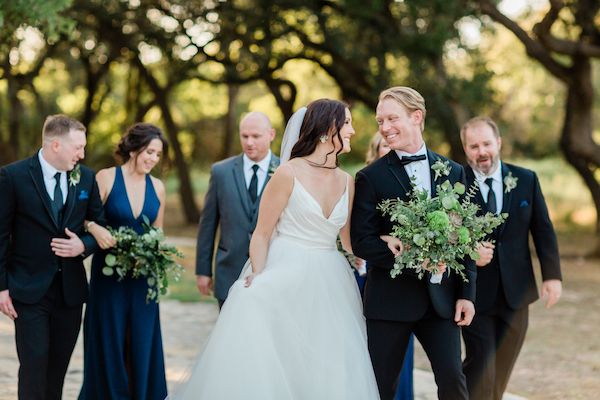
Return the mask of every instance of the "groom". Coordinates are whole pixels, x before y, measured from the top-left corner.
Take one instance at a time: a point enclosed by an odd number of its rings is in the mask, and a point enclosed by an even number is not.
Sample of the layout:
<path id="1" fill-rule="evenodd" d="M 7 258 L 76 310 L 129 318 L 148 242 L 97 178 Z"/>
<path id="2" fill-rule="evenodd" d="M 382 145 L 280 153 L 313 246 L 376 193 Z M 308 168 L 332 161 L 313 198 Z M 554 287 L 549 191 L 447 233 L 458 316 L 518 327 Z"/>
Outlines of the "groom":
<path id="1" fill-rule="evenodd" d="M 61 399 L 64 378 L 80 328 L 82 305 L 87 297 L 87 282 L 82 260 L 96 248 L 96 242 L 91 236 L 83 233 L 84 220 L 103 223 L 102 205 L 93 172 L 77 163 L 83 158 L 86 142 L 85 127 L 78 121 L 63 115 L 54 115 L 47 118 L 43 127 L 43 145 L 41 150 L 31 157 L 3 167 L 0 172 L 0 311 L 14 320 L 16 345 L 20 364 L 18 388 L 19 399 Z"/>
<path id="2" fill-rule="evenodd" d="M 416 90 L 406 87 L 393 87 L 380 93 L 376 114 L 379 129 L 392 151 L 357 173 L 355 194 L 351 225 L 352 247 L 355 255 L 366 260 L 369 267 L 364 296 L 364 312 L 367 319 L 368 344 L 380 394 L 382 400 L 391 400 L 411 333 L 415 334 L 429 357 L 437 384 L 439 399 L 455 400 L 468 398 L 467 388 L 461 365 L 460 340 L 460 326 L 469 325 L 474 315 L 475 286 L 476 272 L 473 262 L 465 263 L 466 283 L 455 273 L 444 274 L 440 283 L 431 283 L 429 273 L 421 280 L 410 270 L 405 270 L 397 278 L 391 278 L 390 272 L 394 264 L 394 256 L 380 235 L 389 235 L 393 224 L 376 209 L 381 200 L 399 198 L 406 200 L 411 189 L 411 177 L 417 187 L 435 195 L 435 184 L 430 167 L 438 160 L 447 160 L 426 147 L 422 136 L 426 112 L 424 99 Z M 449 161 L 451 170 L 447 178 L 451 183 L 465 180 L 464 170 L 459 164 Z"/>

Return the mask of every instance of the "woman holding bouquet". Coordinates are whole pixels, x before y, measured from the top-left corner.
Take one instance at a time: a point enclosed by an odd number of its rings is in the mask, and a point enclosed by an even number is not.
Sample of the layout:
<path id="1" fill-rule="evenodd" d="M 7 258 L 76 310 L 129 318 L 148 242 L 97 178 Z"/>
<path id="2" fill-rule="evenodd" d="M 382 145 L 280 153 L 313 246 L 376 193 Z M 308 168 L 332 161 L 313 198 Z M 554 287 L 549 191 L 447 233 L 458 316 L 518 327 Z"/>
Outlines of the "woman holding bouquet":
<path id="1" fill-rule="evenodd" d="M 158 304 L 154 301 L 146 301 L 148 286 L 146 279 L 135 279 L 127 275 L 121 281 L 115 276 L 104 276 L 102 270 L 105 265 L 106 251 L 100 251 L 93 256 L 90 284 L 90 293 L 84 321 L 84 379 L 79 399 L 164 399 L 167 394 Z M 162 227 L 165 201 L 165 188 L 160 180 L 149 174 L 167 151 L 168 145 L 160 129 L 153 125 L 144 123 L 137 123 L 130 127 L 118 145 L 116 154 L 123 161 L 122 165 L 100 170 L 96 177 L 108 225 L 115 229 L 121 226 L 129 226 L 139 233 L 143 233 L 143 221 L 145 216 L 153 226 Z M 114 239 L 104 230 L 97 228 L 93 222 L 88 222 L 88 228 L 103 249 L 114 246 Z"/>

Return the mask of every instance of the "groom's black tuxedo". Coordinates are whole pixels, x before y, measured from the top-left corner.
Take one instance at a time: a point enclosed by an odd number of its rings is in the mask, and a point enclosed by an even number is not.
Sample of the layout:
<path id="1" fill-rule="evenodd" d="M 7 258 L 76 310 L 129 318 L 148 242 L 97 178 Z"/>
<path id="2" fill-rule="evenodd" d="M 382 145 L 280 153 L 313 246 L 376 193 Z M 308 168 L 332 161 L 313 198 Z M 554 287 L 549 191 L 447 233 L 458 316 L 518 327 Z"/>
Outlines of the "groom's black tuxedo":
<path id="1" fill-rule="evenodd" d="M 502 205 L 502 212 L 508 213 L 508 218 L 491 237 L 495 242 L 494 256 L 490 264 L 477 269 L 477 282 L 476 315 L 471 325 L 462 329 L 467 351 L 464 367 L 471 399 L 501 399 L 513 367 L 524 340 L 528 323 L 528 305 L 539 298 L 533 270 L 529 241 L 530 232 L 540 263 L 543 280 L 561 279 L 560 262 L 557 241 L 538 179 L 534 172 L 511 164 L 501 163 L 502 187 Z M 477 185 L 473 169 L 465 167 L 468 185 Z M 516 187 L 507 191 L 505 180 L 509 174 L 516 180 Z M 484 211 L 488 207 L 479 191 L 474 199 Z"/>
<path id="2" fill-rule="evenodd" d="M 32 157 L 0 168 L 0 291 L 8 289 L 18 316 L 15 322 L 17 348 L 21 365 L 19 372 L 19 398 L 60 398 L 64 376 L 79 331 L 82 304 L 86 301 L 88 291 L 85 271 L 83 267 L 83 257 L 63 258 L 55 256 L 50 245 L 53 238 L 65 238 L 65 227 L 79 235 L 85 246 L 85 256 L 96 250 L 96 242 L 90 235 L 84 234 L 83 223 L 87 220 L 103 223 L 103 209 L 93 171 L 81 165 L 80 183 L 68 186 L 68 193 L 59 221 L 53 212 L 50 197 L 45 186 L 38 154 Z"/>
<path id="3" fill-rule="evenodd" d="M 394 256 L 379 236 L 392 233 L 392 223 L 377 209 L 377 205 L 386 199 L 398 198 L 406 200 L 412 188 L 410 179 L 395 151 L 394 150 L 357 173 L 351 228 L 352 247 L 355 254 L 366 260 L 369 267 L 364 296 L 364 310 L 367 321 L 370 351 L 382 399 L 386 400 L 393 397 L 393 386 L 400 369 L 410 335 L 413 331 L 427 350 L 438 382 L 440 398 L 455 399 L 466 398 L 466 387 L 460 367 L 460 332 L 453 320 L 456 300 L 460 298 L 474 301 L 476 273 L 473 262 L 465 262 L 465 271 L 469 281 L 464 283 L 456 273 L 445 274 L 441 284 L 429 283 L 429 273 L 420 281 L 412 271 L 405 270 L 397 278 L 390 278 L 390 272 L 394 263 Z M 431 173 L 432 196 L 435 196 L 435 186 L 447 179 L 452 183 L 465 181 L 463 167 L 429 150 L 427 156 L 430 166 L 438 160 L 449 161 L 450 175 L 435 182 Z"/>

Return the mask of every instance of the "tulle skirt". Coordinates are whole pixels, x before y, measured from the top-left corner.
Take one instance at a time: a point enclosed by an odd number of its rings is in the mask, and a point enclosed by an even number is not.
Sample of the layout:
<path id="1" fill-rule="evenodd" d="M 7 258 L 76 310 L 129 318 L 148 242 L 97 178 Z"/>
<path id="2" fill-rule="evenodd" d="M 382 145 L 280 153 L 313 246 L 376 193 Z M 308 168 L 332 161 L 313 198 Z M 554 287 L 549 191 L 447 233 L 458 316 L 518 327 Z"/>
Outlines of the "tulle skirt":
<path id="1" fill-rule="evenodd" d="M 229 400 L 242 399 L 271 400 L 297 399 L 308 400 L 360 400 L 379 399 L 376 383 L 367 347 L 366 331 L 360 295 L 352 273 L 345 258 L 334 248 L 317 248 L 300 245 L 290 238 L 279 236 L 271 243 L 265 270 L 254 279 L 250 287 L 244 287 L 242 279 L 234 282 L 217 322 L 187 381 L 177 390 L 173 399 Z M 242 277 L 250 270 L 247 264 Z"/>

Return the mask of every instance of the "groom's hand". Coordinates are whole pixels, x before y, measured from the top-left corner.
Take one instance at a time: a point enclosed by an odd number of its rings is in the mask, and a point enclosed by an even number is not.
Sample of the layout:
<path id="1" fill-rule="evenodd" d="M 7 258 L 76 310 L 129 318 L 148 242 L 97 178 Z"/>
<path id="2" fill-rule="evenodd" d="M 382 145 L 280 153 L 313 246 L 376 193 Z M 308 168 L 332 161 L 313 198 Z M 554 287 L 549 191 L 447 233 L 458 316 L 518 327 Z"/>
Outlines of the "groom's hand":
<path id="1" fill-rule="evenodd" d="M 455 317 L 454 319 L 458 326 L 468 326 L 470 325 L 475 314 L 475 308 L 473 303 L 469 300 L 463 299 L 459 299 L 456 303 Z"/>
<path id="2" fill-rule="evenodd" d="M 9 294 L 9 290 L 7 289 L 0 292 L 0 311 L 4 314 L 8 316 L 12 320 L 16 319 L 18 316 L 15 310 L 11 299 Z"/>
<path id="3" fill-rule="evenodd" d="M 70 257 L 76 257 L 80 255 L 85 251 L 85 247 L 83 243 L 79 237 L 75 233 L 71 232 L 68 228 L 65 228 L 65 233 L 68 237 L 68 239 L 56 238 L 52 239 L 51 246 L 53 251 L 57 256 L 65 258 Z"/>

